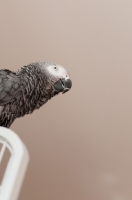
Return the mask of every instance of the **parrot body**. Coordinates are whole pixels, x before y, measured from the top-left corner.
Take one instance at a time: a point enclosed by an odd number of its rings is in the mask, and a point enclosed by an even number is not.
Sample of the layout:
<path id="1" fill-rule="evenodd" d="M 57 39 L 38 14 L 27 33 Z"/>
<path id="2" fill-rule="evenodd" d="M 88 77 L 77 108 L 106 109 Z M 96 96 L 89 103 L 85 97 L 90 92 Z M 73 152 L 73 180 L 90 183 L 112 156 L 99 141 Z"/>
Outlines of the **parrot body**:
<path id="1" fill-rule="evenodd" d="M 38 109 L 50 99 L 61 92 L 64 93 L 68 91 L 71 87 L 72 83 L 70 79 L 69 74 L 65 68 L 63 66 L 55 64 L 42 61 L 43 62 L 39 62 L 33 63 L 23 67 L 19 70 L 16 73 L 9 70 L 0 70 L 0 126 L 8 127 L 8 129 L 16 118 L 24 116 L 26 114 L 31 114 L 34 110 Z"/>

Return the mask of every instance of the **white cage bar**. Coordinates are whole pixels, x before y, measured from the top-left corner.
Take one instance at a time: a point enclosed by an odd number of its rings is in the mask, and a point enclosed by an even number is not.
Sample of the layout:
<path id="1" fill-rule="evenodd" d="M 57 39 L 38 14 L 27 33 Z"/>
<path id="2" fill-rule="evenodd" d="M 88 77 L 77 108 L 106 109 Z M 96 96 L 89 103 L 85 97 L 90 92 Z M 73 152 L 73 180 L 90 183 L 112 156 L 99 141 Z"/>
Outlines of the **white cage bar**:
<path id="1" fill-rule="evenodd" d="M 4 155 L 6 147 L 8 149 L 11 155 L 6 168 L 0 187 L 0 200 L 17 200 L 22 184 L 27 167 L 29 159 L 29 156 L 28 151 L 26 147 L 20 139 L 14 132 L 9 129 L 2 127 L 0 127 L 0 142 L 2 145 L 2 147 L 0 153 L 0 166 Z"/>

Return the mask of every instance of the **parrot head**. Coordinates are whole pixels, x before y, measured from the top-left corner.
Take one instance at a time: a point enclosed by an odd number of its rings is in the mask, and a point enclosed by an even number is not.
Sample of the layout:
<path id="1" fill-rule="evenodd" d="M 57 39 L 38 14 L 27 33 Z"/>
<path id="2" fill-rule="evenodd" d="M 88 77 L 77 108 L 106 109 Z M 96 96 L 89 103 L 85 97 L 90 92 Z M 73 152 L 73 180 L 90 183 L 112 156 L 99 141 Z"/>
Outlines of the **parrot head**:
<path id="1" fill-rule="evenodd" d="M 49 76 L 51 80 L 55 80 L 52 82 L 55 92 L 58 93 L 62 92 L 63 94 L 68 91 L 69 91 L 72 86 L 72 82 L 70 78 L 70 76 L 67 70 L 62 66 L 57 64 L 49 63 L 45 63 L 46 73 L 48 73 L 48 77 Z"/>

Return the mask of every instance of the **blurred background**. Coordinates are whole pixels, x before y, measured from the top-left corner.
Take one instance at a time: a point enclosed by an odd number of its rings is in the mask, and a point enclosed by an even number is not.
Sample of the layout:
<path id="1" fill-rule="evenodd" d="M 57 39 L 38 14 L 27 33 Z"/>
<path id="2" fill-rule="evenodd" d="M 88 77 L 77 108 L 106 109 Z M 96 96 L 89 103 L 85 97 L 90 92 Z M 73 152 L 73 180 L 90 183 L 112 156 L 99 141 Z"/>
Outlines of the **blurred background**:
<path id="1" fill-rule="evenodd" d="M 0 69 L 6 68 L 15 71 L 24 65 L 33 62 L 43 60 L 63 65 L 69 70 L 73 84 L 72 89 L 66 94 L 57 96 L 41 108 L 32 114 L 16 120 L 10 128 L 16 132 L 28 148 L 30 156 L 30 161 L 22 189 L 20 195 L 20 200 L 34 200 L 38 199 L 55 200 L 132 200 L 132 95 L 132 1 L 128 0 L 81 0 L 36 0 L 24 0 L 20 1 L 14 0 L 10 1 L 0 0 Z"/>

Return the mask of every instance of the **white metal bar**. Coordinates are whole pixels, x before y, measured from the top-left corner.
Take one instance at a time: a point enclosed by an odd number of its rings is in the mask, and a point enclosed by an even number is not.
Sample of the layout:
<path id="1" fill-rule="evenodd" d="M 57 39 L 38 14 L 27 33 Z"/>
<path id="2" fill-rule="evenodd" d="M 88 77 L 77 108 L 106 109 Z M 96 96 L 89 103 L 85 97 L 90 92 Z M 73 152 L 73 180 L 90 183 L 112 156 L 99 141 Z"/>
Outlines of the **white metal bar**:
<path id="1" fill-rule="evenodd" d="M 1 162 L 6 148 L 6 142 L 4 142 L 2 146 L 2 148 L 0 152 L 0 164 Z"/>
<path id="2" fill-rule="evenodd" d="M 27 167 L 29 159 L 29 155 L 27 150 L 25 146 L 18 136 L 12 131 L 9 129 L 2 127 L 0 127 L 0 141 L 2 138 L 2 144 L 3 142 L 3 141 L 7 141 L 7 147 L 9 150 L 11 154 L 4 176 L 2 181 L 0 193 L 0 200 L 17 200 L 20 190 L 24 177 Z"/>

